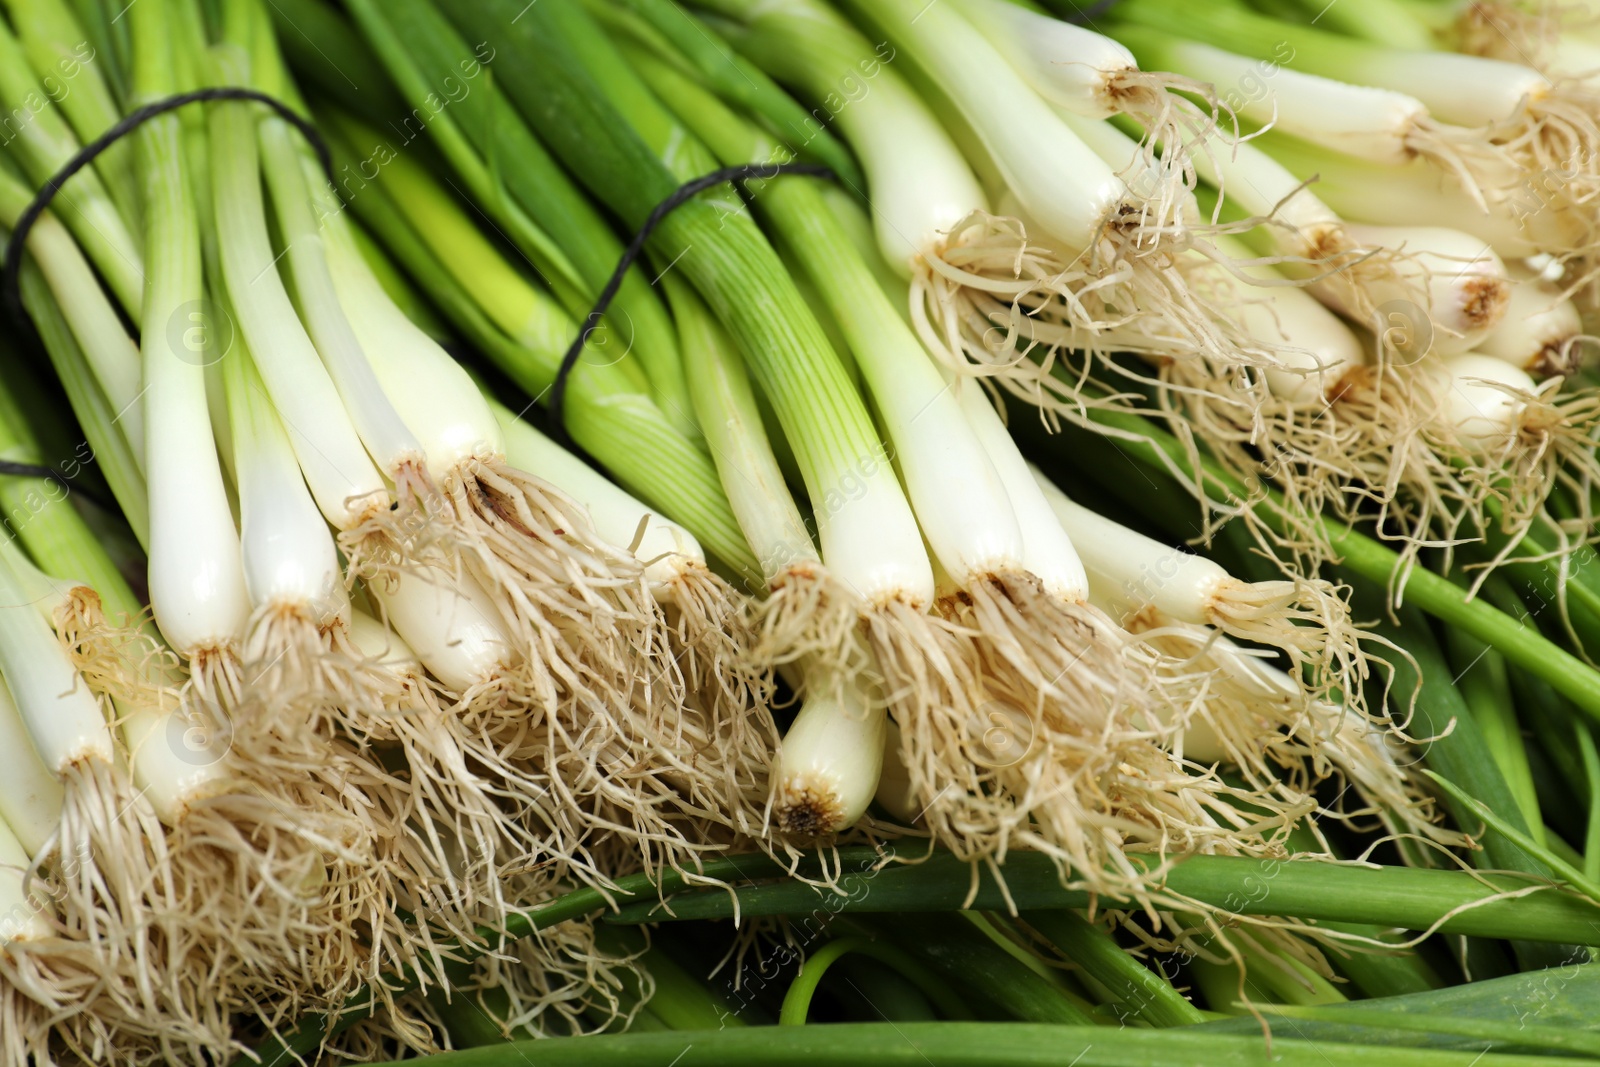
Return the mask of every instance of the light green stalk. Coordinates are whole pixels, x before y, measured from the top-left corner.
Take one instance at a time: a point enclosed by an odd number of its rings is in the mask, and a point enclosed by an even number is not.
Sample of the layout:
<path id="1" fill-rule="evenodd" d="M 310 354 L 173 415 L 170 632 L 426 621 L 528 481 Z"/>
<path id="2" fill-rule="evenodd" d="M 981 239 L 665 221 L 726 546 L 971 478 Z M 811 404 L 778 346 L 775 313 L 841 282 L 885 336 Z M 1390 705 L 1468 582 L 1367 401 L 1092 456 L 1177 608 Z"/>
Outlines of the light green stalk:
<path id="1" fill-rule="evenodd" d="M 0 120 L 0 144 L 10 148 L 36 187 L 51 179 L 79 151 L 80 143 L 56 109 L 50 94 L 35 76 L 22 43 L 0 19 Z M 143 259 L 141 246 L 94 168 L 77 173 L 54 198 L 58 212 L 105 277 L 125 309 L 137 318 L 143 297 Z"/>
<path id="2" fill-rule="evenodd" d="M 800 156 L 817 159 L 829 167 L 848 188 L 862 189 L 866 181 L 845 147 L 763 71 L 742 58 L 715 29 L 670 0 L 598 0 L 590 5 L 601 17 L 620 18 L 626 8 L 635 33 L 647 28 L 678 52 L 704 83 L 730 106 L 750 112 L 766 130 Z"/>
<path id="3" fill-rule="evenodd" d="M 717 463 L 721 482 L 746 538 L 761 564 L 762 575 L 770 586 L 793 566 L 821 562 L 806 525 L 789 489 L 767 435 L 747 371 L 728 337 L 701 302 L 685 284 L 672 279 L 667 286 L 685 350 L 691 354 L 687 364 L 689 386 L 696 413 Z"/>
<path id="4" fill-rule="evenodd" d="M 150 532 L 147 488 L 141 467 L 122 428 L 124 423 L 118 410 L 109 401 L 94 378 L 90 365 L 72 332 L 69 318 L 51 293 L 36 269 L 28 264 L 23 271 L 21 282 L 23 303 L 38 330 L 85 438 L 85 455 L 75 456 L 73 462 L 87 462 L 91 457 L 100 470 L 140 547 L 148 548 Z"/>
<path id="5" fill-rule="evenodd" d="M 56 483 L 31 476 L 0 476 L 0 502 L 9 536 L 17 536 L 40 568 L 54 577 L 85 582 L 99 592 L 110 617 L 137 617 L 143 608 L 116 567 L 73 506 L 69 493 Z M 37 442 L 4 379 L 0 377 L 0 456 L 10 461 L 38 465 L 43 461 Z M 58 336 L 47 316 L 41 329 L 48 346 L 53 340 L 71 345 L 70 335 Z M 115 465 L 97 451 L 94 457 L 111 483 Z M 56 467 L 69 482 L 79 473 L 75 466 Z M 74 456 L 73 463 L 88 462 L 86 457 Z M 42 296 L 40 302 L 50 307 L 48 296 Z M 71 398 L 73 385 L 64 378 Z M 128 516 L 136 532 L 135 516 Z"/>
<path id="6" fill-rule="evenodd" d="M 76 354 L 73 363 L 84 363 L 114 416 L 114 431 L 124 438 L 115 451 L 128 454 L 132 462 L 132 472 L 142 478 L 144 439 L 143 413 L 138 400 L 142 388 L 138 348 L 75 241 L 52 211 L 39 216 L 27 238 L 27 247 L 39 274 L 36 280 L 46 283 L 49 295 L 59 307 L 59 317 L 70 332 Z M 0 164 L 0 225 L 13 226 L 30 198 L 27 188 Z"/>
<path id="7" fill-rule="evenodd" d="M 6 0 L 8 12 L 26 53 L 43 86 L 54 99 L 83 143 L 95 140 L 122 117 L 107 81 L 107 61 L 111 58 L 94 45 L 80 20 L 62 0 Z M 142 208 L 138 194 L 133 145 L 124 139 L 106 148 L 96 158 L 93 165 L 137 241 L 142 225 Z"/>

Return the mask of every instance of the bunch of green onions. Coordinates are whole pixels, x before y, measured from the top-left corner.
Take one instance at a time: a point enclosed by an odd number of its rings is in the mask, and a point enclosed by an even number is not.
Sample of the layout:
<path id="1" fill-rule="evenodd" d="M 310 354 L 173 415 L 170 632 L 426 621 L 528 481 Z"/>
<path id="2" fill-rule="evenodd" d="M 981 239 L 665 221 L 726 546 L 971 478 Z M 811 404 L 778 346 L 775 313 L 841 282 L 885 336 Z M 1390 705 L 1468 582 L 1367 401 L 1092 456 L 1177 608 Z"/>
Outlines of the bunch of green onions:
<path id="1" fill-rule="evenodd" d="M 0 222 L 8 229 L 74 154 L 142 106 L 207 87 L 247 87 L 276 101 L 199 101 L 146 120 L 65 183 L 23 240 L 22 300 L 47 364 L 0 375 L 1 498 L 10 535 L 0 551 L 0 1046 L 9 1062 L 218 1062 L 242 1053 L 387 1058 L 522 1038 L 569 1037 L 551 1056 L 651 1055 L 661 1034 L 591 1039 L 591 1031 L 714 1030 L 742 1013 L 690 975 L 708 953 L 575 919 L 743 921 L 722 943 L 742 975 L 752 954 L 811 956 L 773 1014 L 801 1024 L 833 961 L 861 955 L 891 1021 L 1005 1019 L 1059 1026 L 1056 1036 L 941 1027 L 972 1062 L 1021 1062 L 1051 1043 L 1092 1048 L 1113 1016 L 1156 1028 L 1226 1024 L 1209 1016 L 1309 1008 L 1343 1057 L 1387 1005 L 1338 1013 L 1341 986 L 1447 1011 L 1446 979 L 1564 961 L 1600 894 L 1595 815 L 1552 806 L 1544 763 L 1571 795 L 1596 795 L 1600 595 L 1589 572 L 1596 401 L 1577 384 L 1595 224 L 1591 169 L 1600 123 L 1575 47 L 1540 50 L 1544 71 L 1442 49 L 1486 50 L 1472 13 L 1415 0 L 1347 0 L 1372 20 L 1234 0 L 1201 13 L 1166 0 L 1124 0 L 1095 31 L 1014 2 L 495 0 L 144 0 L 120 13 L 92 0 L 7 0 L 0 24 Z M 1138 1031 L 1103 1057 L 1244 1055 L 1247 1037 Z M 679 186 L 723 167 L 822 162 L 835 179 L 762 173 L 655 212 Z M 1537 213 L 1518 215 L 1520 182 L 1557 167 L 1570 177 Z M 738 1031 L 697 1040 L 731 1063 L 760 1054 Z M 1476 1041 L 1491 1030 L 1430 1018 L 1394 1026 Z M 1128 950 L 1181 958 L 1187 995 Z M 612 279 L 628 235 L 651 221 L 643 255 Z M 73 465 L 46 479 L 64 410 Z M 1540 1031 L 1513 1046 L 1593 1054 Z M 1462 963 L 1412 950 L 1459 936 Z M 1467 860 L 1497 876 L 1427 869 Z"/>

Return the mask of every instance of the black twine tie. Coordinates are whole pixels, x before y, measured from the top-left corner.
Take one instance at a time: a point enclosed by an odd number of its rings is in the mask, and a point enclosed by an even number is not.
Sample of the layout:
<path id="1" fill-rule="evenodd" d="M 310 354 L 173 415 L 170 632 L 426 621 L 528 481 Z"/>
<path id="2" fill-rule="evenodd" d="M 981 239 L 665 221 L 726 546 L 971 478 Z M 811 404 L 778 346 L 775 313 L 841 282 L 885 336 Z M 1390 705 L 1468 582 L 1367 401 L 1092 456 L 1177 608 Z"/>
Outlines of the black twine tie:
<path id="1" fill-rule="evenodd" d="M 73 484 L 63 472 L 48 466 L 0 459 L 0 476 L 30 477 L 55 482 L 69 495 L 76 491 L 99 507 L 113 513 L 119 513 L 119 508 L 110 505 L 96 493 L 82 487 L 74 488 Z"/>
<path id="2" fill-rule="evenodd" d="M 233 100 L 259 102 L 267 105 L 302 134 L 310 144 L 331 183 L 335 177 L 329 148 L 313 125 L 279 99 L 253 89 L 242 87 L 211 87 L 171 96 L 136 109 L 81 149 L 53 176 L 46 182 L 17 220 L 6 249 L 2 285 L 6 308 L 18 323 L 28 323 L 20 296 L 20 269 L 27 236 L 36 222 L 66 182 L 116 142 L 153 118 L 194 102 Z"/>
<path id="3" fill-rule="evenodd" d="M 564 412 L 564 397 L 568 380 L 590 336 L 598 327 L 618 292 L 627 272 L 642 255 L 646 243 L 663 220 L 676 208 L 701 192 L 729 181 L 743 184 L 746 180 L 771 178 L 781 175 L 804 175 L 837 180 L 833 170 L 819 164 L 797 163 L 747 164 L 719 169 L 683 184 L 653 209 L 643 225 L 629 243 L 586 319 L 584 327 L 564 355 L 550 388 L 547 406 L 550 436 L 564 447 L 577 451 L 565 427 Z"/>

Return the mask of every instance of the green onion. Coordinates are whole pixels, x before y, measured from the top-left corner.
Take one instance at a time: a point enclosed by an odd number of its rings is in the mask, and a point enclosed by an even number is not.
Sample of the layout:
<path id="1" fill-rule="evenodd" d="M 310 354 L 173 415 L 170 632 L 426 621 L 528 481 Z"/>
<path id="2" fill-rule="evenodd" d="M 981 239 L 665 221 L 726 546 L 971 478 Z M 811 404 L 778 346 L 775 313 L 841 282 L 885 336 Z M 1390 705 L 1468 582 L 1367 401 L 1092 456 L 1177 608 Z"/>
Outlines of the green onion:
<path id="1" fill-rule="evenodd" d="M 781 1043 L 766 1041 L 758 1029 L 640 1034 L 498 1046 L 443 1054 L 434 1060 L 441 1067 L 474 1067 L 507 1062 L 508 1055 L 538 1055 L 544 1065 L 591 1064 L 620 1067 L 666 1061 L 689 1050 L 707 1067 L 763 1062 L 778 1067 L 861 1063 L 918 1065 L 936 1056 L 977 1067 L 1019 1067 L 1045 1064 L 1114 1067 L 1173 1062 L 1246 1063 L 1262 1057 L 1262 1036 L 1238 1037 L 1190 1032 L 1011 1023 L 860 1023 L 806 1028 Z M 1451 1067 L 1460 1063 L 1461 1052 L 1315 1043 L 1277 1036 L 1273 1042 L 1273 1062 L 1292 1067 L 1340 1067 L 1371 1062 L 1375 1056 L 1398 1067 Z M 1485 1053 L 1477 1062 L 1483 1067 L 1564 1067 L 1588 1060 Z"/>
<path id="2" fill-rule="evenodd" d="M 56 108 L 53 95 L 38 80 L 23 44 L 4 23 L 0 23 L 0 100 L 7 116 L 4 144 L 8 145 L 35 185 L 44 185 L 78 150 L 81 144 Z M 58 212 L 110 285 L 124 309 L 132 313 L 141 307 L 144 265 L 139 243 L 95 168 L 79 172 L 55 199 Z"/>

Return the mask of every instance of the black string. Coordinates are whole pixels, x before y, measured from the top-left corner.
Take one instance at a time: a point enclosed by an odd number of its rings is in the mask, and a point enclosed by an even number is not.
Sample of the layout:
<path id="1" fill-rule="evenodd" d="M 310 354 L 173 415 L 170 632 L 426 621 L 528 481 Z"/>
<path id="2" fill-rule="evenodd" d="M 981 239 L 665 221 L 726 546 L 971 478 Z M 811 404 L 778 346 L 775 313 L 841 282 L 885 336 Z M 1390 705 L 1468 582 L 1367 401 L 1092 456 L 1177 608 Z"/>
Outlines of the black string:
<path id="1" fill-rule="evenodd" d="M 813 176 L 837 180 L 835 173 L 825 166 L 809 163 L 784 163 L 780 164 L 748 164 L 720 169 L 685 183 L 655 207 L 628 245 L 586 319 L 584 327 L 564 355 L 549 391 L 548 410 L 550 436 L 564 447 L 577 451 L 566 430 L 564 418 L 564 396 L 568 379 L 576 364 L 589 337 L 598 326 L 618 292 L 627 272 L 640 257 L 648 240 L 659 225 L 673 210 L 699 193 L 729 181 L 740 183 L 750 179 L 770 178 L 785 174 Z"/>
<path id="2" fill-rule="evenodd" d="M 34 477 L 56 482 L 69 494 L 75 491 L 74 485 L 61 471 L 48 466 L 4 460 L 0 460 L 0 476 Z M 76 491 L 103 509 L 114 512 L 119 510 L 110 506 L 95 493 L 85 487 L 77 487 Z"/>
<path id="3" fill-rule="evenodd" d="M 335 176 L 330 152 L 325 142 L 312 124 L 275 97 L 245 87 L 212 87 L 174 95 L 136 109 L 81 149 L 40 189 L 14 226 L 6 249 L 2 284 L 6 308 L 21 325 L 28 322 L 21 300 L 19 278 L 26 237 L 66 182 L 117 141 L 151 119 L 193 102 L 228 100 L 254 101 L 266 104 L 301 133 L 309 142 L 331 183 Z"/>

